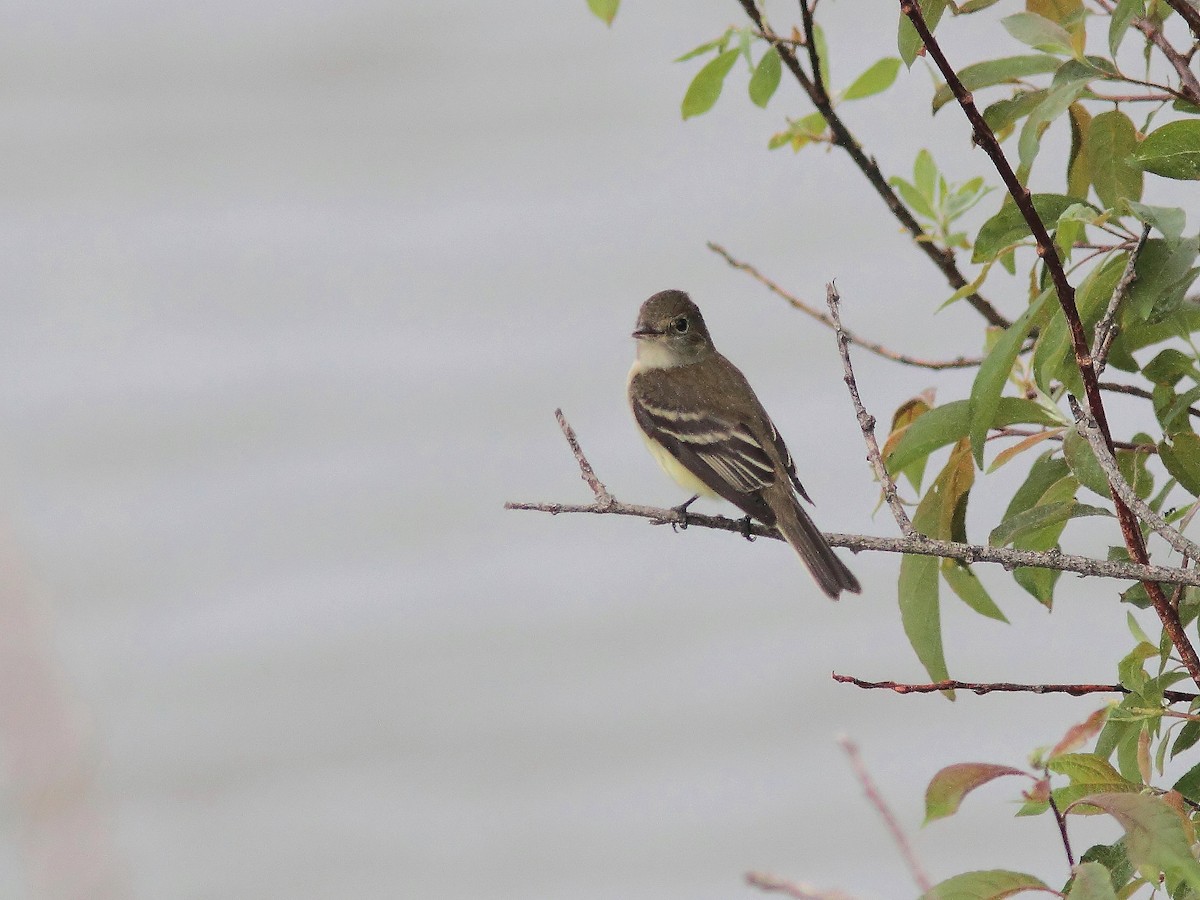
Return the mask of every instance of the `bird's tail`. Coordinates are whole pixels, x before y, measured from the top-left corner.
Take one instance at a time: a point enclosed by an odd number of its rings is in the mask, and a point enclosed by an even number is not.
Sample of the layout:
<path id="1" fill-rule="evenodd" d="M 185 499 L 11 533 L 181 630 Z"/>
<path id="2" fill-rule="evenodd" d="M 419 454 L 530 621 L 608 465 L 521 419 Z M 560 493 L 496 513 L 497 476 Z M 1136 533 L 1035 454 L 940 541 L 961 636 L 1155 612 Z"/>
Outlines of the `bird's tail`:
<path id="1" fill-rule="evenodd" d="M 780 502 L 770 504 L 776 514 L 776 526 L 798 554 L 822 590 L 832 599 L 837 600 L 843 590 L 860 594 L 862 586 L 826 541 L 822 534 L 794 496 L 789 493 L 786 498 L 779 498 Z"/>

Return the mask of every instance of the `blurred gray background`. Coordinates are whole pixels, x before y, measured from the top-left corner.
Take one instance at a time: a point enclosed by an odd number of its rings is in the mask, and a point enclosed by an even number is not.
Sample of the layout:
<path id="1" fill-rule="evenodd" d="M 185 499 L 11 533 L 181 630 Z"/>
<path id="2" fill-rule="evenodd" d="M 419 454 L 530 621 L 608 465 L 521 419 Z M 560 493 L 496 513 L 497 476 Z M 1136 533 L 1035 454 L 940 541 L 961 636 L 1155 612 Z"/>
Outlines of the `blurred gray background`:
<path id="1" fill-rule="evenodd" d="M 829 672 L 924 681 L 898 623 L 895 556 L 854 558 L 865 592 L 832 605 L 817 593 L 786 546 L 694 530 L 678 535 L 636 520 L 504 512 L 508 499 L 582 501 L 588 496 L 551 413 L 562 406 L 605 483 L 622 499 L 665 505 L 683 500 L 642 449 L 622 396 L 639 302 L 665 286 L 691 290 L 723 350 L 744 368 L 790 443 L 825 530 L 895 534 L 876 497 L 830 335 L 704 249 L 714 239 L 815 303 L 836 276 L 848 324 L 916 355 L 977 353 L 978 322 L 965 305 L 933 315 L 949 291 L 839 151 L 766 152 L 768 135 L 810 108 L 786 80 L 766 113 L 748 103 L 740 66 L 712 114 L 681 123 L 678 104 L 698 64 L 670 60 L 742 19 L 734 2 L 628 1 L 609 31 L 578 3 L 42 1 L 7 5 L 0 41 L 0 166 L 5 297 L 0 342 L 0 745 L 4 764 L 0 896 L 18 898 L 725 898 L 755 896 L 742 874 L 755 869 L 876 899 L 917 893 L 834 739 L 851 735 L 936 879 L 973 867 L 1027 868 L 1056 885 L 1068 874 L 1051 819 L 1013 819 L 1016 784 L 982 790 L 955 820 L 919 830 L 925 782 L 942 765 L 971 758 L 1016 764 L 1102 704 L 1102 699 L 896 696 L 833 684 Z M 1129 641 L 1112 589 L 1065 579 L 1051 616 L 996 571 L 983 572 L 1012 625 L 985 621 L 947 598 L 944 613 L 951 673 L 964 679 L 1111 680 L 1112 649 Z M 921 62 L 886 95 L 847 108 L 847 119 L 887 172 L 905 174 L 922 145 L 957 179 L 986 169 L 952 108 L 928 124 L 929 75 Z M 837 86 L 894 48 L 894 2 L 822 3 Z M 916 371 L 858 353 L 863 398 L 884 422 L 901 401 L 934 384 L 946 400 L 965 394 L 970 377 Z M 1020 473 L 1013 468 L 973 501 L 972 533 L 983 539 Z M 1069 549 L 1102 552 L 1114 526 L 1092 521 L 1069 532 Z M 957 21 L 946 29 L 988 52 L 1020 52 L 997 27 L 973 36 Z M 998 282 L 988 291 L 1010 314 L 1023 302 L 1020 287 Z M 1115 832 L 1090 821 L 1077 825 L 1077 849 Z M 791 25 L 793 5 L 772 4 L 777 23 Z"/>

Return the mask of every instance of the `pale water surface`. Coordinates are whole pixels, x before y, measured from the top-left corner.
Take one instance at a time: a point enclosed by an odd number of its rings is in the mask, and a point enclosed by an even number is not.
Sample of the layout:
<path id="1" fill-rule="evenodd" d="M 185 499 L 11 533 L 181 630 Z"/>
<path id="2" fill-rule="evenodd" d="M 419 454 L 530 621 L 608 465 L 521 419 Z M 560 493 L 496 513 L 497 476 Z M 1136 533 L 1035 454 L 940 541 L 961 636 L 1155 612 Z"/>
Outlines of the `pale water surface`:
<path id="1" fill-rule="evenodd" d="M 830 335 L 706 251 L 716 239 L 814 302 L 837 276 L 850 323 L 917 354 L 976 352 L 967 308 L 932 314 L 948 293 L 838 153 L 764 150 L 783 117 L 808 111 L 787 84 L 765 114 L 745 102 L 740 71 L 712 115 L 682 124 L 677 106 L 694 67 L 669 61 L 739 18 L 734 3 L 629 2 L 609 32 L 578 3 L 75 3 L 10 4 L 0 42 L 0 225 L 6 290 L 0 338 L 0 551 L 0 733 L 5 751 L 0 896 L 18 898 L 731 898 L 757 895 L 740 880 L 752 868 L 877 899 L 915 894 L 902 862 L 834 742 L 851 734 L 936 878 L 972 867 L 1028 867 L 1055 884 L 1067 874 L 1049 819 L 1012 819 L 1014 788 L 980 791 L 957 820 L 918 831 L 925 781 L 944 763 L 976 758 L 1016 764 L 1101 704 L 1097 699 L 896 697 L 834 685 L 828 673 L 921 680 L 895 610 L 896 558 L 864 555 L 852 562 L 867 590 L 836 605 L 819 597 L 785 547 L 694 530 L 680 536 L 636 521 L 503 512 L 505 499 L 586 499 L 551 412 L 565 409 L 604 481 L 624 500 L 679 502 L 637 440 L 622 394 L 637 304 L 664 286 L 692 290 L 722 348 L 745 368 L 788 439 L 827 530 L 895 533 L 876 501 Z M 1124 615 L 1109 592 L 1066 584 L 1050 617 L 997 571 L 984 573 L 1013 625 L 983 621 L 949 600 L 945 612 L 951 670 L 965 679 L 1111 680 L 1104 647 L 1125 642 Z M 929 80 L 921 66 L 850 119 L 887 171 L 907 171 L 918 147 L 929 144 L 956 177 L 972 172 L 966 128 L 947 111 L 921 136 Z M 831 39 L 860 49 L 833 63 L 840 84 L 893 46 L 893 4 L 822 3 Z M 862 392 L 880 418 L 928 384 L 960 397 L 969 383 L 860 356 Z M 971 514 L 980 538 L 1000 509 L 979 496 Z M 1112 528 L 1089 522 L 1076 541 L 1095 552 Z"/>

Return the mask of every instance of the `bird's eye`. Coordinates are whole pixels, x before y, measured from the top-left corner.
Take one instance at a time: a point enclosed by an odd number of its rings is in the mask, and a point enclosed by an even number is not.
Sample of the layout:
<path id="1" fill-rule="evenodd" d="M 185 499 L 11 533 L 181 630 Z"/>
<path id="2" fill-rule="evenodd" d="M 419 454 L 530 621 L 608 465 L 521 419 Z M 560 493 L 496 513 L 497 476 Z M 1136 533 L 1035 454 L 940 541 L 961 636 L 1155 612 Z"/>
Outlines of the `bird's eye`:
<path id="1" fill-rule="evenodd" d="M 682 334 L 688 332 L 689 324 L 687 317 L 678 317 L 672 323 L 673 329 L 678 333 Z"/>

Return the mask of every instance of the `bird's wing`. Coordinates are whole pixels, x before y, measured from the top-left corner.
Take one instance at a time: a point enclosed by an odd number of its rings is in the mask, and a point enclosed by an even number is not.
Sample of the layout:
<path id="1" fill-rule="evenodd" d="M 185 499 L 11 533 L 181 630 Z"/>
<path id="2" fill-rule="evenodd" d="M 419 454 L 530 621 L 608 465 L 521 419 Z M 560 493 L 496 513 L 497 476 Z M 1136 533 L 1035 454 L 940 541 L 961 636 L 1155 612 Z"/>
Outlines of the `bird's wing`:
<path id="1" fill-rule="evenodd" d="M 772 442 L 792 485 L 801 497 L 811 503 L 813 502 L 809 496 L 798 478 L 792 456 L 772 420 L 764 413 Z"/>
<path id="2" fill-rule="evenodd" d="M 776 483 L 777 475 L 772 457 L 744 424 L 729 421 L 711 413 L 676 410 L 636 401 L 633 405 L 636 421 L 649 437 L 659 442 L 691 472 L 718 494 L 767 524 L 774 524 L 774 513 L 757 492 Z"/>

